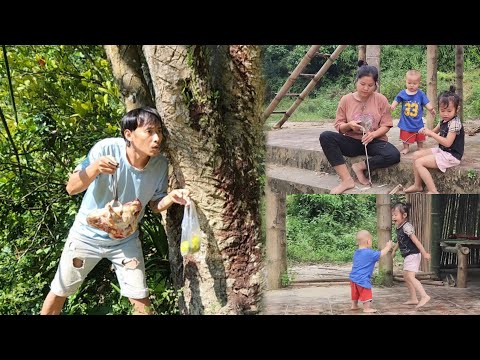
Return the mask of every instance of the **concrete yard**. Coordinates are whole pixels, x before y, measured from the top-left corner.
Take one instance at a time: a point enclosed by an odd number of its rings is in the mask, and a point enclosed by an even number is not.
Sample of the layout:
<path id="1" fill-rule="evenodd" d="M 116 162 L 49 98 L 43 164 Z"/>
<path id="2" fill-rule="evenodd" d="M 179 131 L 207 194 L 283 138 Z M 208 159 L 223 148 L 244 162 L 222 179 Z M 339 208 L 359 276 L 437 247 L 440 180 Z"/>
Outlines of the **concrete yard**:
<path id="1" fill-rule="evenodd" d="M 404 283 L 394 282 L 394 287 L 373 286 L 373 302 L 372 307 L 379 311 L 374 314 L 365 314 L 360 310 L 350 311 L 350 285 L 346 283 L 336 283 L 298 284 L 294 283 L 288 287 L 277 290 L 265 291 L 263 295 L 262 310 L 261 315 L 365 315 L 369 316 L 386 315 L 476 315 L 480 314 L 480 274 L 475 271 L 468 275 L 470 280 L 467 284 L 467 288 L 460 288 L 444 286 L 424 285 L 425 290 L 432 299 L 423 307 L 416 310 L 414 305 L 402 305 L 408 298 L 408 291 Z M 294 279 L 300 280 L 313 275 L 317 279 L 327 275 L 331 277 L 340 276 L 347 276 L 352 266 L 348 265 L 340 268 L 317 265 L 300 267 L 294 270 Z"/>

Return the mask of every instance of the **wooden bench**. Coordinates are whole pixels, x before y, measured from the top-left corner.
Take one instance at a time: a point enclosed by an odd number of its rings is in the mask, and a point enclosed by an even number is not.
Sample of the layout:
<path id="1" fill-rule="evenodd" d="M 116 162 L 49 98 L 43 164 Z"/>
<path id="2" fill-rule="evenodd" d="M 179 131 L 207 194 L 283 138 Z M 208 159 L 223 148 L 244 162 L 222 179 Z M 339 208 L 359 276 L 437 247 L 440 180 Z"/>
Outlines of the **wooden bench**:
<path id="1" fill-rule="evenodd" d="M 480 248 L 480 240 L 458 239 L 445 239 L 439 243 L 441 247 L 443 252 L 453 253 L 457 254 L 457 279 L 456 283 L 457 287 L 462 288 L 466 288 L 467 277 L 468 269 L 468 255 L 471 249 L 476 248 Z"/>

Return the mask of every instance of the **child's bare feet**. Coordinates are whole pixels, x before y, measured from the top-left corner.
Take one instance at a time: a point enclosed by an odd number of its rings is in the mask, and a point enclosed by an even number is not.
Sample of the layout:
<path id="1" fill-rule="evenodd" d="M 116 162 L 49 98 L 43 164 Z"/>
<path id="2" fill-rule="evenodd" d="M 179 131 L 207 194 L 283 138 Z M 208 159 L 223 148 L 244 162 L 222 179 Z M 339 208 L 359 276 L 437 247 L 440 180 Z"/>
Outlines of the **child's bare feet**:
<path id="1" fill-rule="evenodd" d="M 407 193 L 423 192 L 423 187 L 418 187 L 414 185 L 411 185 L 411 186 L 405 189 L 404 192 Z"/>
<path id="2" fill-rule="evenodd" d="M 355 187 L 355 183 L 353 179 L 351 177 L 349 180 L 343 181 L 338 185 L 331 190 L 330 193 L 331 194 L 340 194 L 349 189 Z"/>
<path id="3" fill-rule="evenodd" d="M 439 194 L 439 193 L 437 190 L 436 192 L 428 191 L 427 194 Z"/>
<path id="4" fill-rule="evenodd" d="M 376 309 L 370 308 L 366 308 L 362 311 L 365 313 L 376 313 L 377 311 Z"/>
<path id="5" fill-rule="evenodd" d="M 405 148 L 401 151 L 399 152 L 403 155 L 404 155 L 408 153 L 409 152 L 409 148 Z"/>
<path id="6" fill-rule="evenodd" d="M 352 310 L 357 310 L 361 309 L 361 308 L 357 306 L 355 307 L 353 306 L 349 309 Z"/>
<path id="7" fill-rule="evenodd" d="M 409 300 L 403 303 L 405 305 L 417 305 L 419 303 L 417 299 L 413 300 Z"/>
<path id="8" fill-rule="evenodd" d="M 366 178 L 364 174 L 364 170 L 359 168 L 361 165 L 357 163 L 356 163 L 352 165 L 352 168 L 359 182 L 364 185 L 369 185 L 369 180 Z"/>
<path id="9" fill-rule="evenodd" d="M 418 308 L 419 308 L 423 306 L 431 299 L 430 296 L 426 295 L 426 296 L 421 298 L 417 306 L 415 307 Z"/>

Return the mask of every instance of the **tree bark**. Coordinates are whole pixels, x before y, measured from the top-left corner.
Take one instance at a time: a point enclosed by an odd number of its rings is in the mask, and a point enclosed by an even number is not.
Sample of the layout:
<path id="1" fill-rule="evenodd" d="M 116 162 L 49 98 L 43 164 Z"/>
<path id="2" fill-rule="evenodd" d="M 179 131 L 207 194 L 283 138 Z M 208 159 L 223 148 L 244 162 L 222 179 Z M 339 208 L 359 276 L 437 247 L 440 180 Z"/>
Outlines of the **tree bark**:
<path id="1" fill-rule="evenodd" d="M 377 220 L 378 249 L 381 250 L 385 247 L 387 242 L 392 239 L 391 238 L 391 205 L 390 195 L 386 194 L 376 194 Z M 379 263 L 379 271 L 384 274 L 382 279 L 382 283 L 387 286 L 393 286 L 393 260 L 391 254 L 387 254 L 386 256 L 380 258 Z"/>
<path id="2" fill-rule="evenodd" d="M 438 45 L 427 45 L 427 96 L 433 107 L 436 109 L 438 108 L 437 93 L 437 63 L 438 49 Z M 434 129 L 434 119 L 432 115 L 428 111 L 427 116 L 427 125 L 428 129 Z"/>
<path id="3" fill-rule="evenodd" d="M 456 45 L 455 69 L 456 77 L 456 92 L 460 97 L 460 99 L 458 115 L 462 121 L 464 121 L 463 100 L 463 88 L 464 66 L 464 45 Z"/>
<path id="4" fill-rule="evenodd" d="M 366 61 L 368 65 L 375 66 L 378 70 L 378 86 L 376 90 L 378 92 L 380 92 L 381 75 L 380 68 L 380 57 L 381 49 L 380 45 L 367 45 L 366 48 Z"/>
<path id="5" fill-rule="evenodd" d="M 112 68 L 113 74 L 117 80 L 127 112 L 133 109 L 145 106 L 149 106 L 154 107 L 153 97 L 151 95 L 144 77 L 140 55 L 138 51 L 138 47 L 134 45 L 105 45 L 104 47 Z"/>
<path id="6" fill-rule="evenodd" d="M 196 202 L 201 227 L 204 235 L 200 252 L 182 259 L 179 248 L 181 214 L 174 210 L 168 212 L 167 227 L 171 268 L 175 286 L 183 289 L 182 314 L 240 314 L 257 312 L 261 281 L 260 221 L 259 206 L 260 193 L 259 170 L 264 144 L 261 116 L 263 92 L 259 46 L 216 45 L 212 46 L 153 46 L 142 46 L 149 69 L 156 98 L 156 106 L 162 116 L 168 134 L 166 148 L 178 186 L 190 188 L 192 199 Z"/>

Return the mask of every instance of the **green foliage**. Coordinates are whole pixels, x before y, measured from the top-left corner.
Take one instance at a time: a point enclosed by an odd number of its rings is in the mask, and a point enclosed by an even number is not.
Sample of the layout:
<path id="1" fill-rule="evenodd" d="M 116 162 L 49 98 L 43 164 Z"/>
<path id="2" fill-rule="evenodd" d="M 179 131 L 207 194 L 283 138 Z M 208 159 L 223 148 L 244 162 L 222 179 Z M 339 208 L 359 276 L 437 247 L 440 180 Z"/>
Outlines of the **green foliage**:
<path id="1" fill-rule="evenodd" d="M 14 155 L 15 150 L 6 138 L 6 129 L 0 126 L 0 202 L 5 205 L 0 208 L 0 314 L 38 314 L 56 270 L 66 237 L 81 203 L 82 195 L 69 196 L 64 188 L 69 174 L 97 141 L 103 138 L 119 136 L 119 122 L 124 113 L 124 108 L 108 62 L 101 46 L 35 46 L 6 46 L 18 119 L 18 124 L 15 119 L 8 81 L 0 81 L 0 107 L 4 113 L 20 159 L 19 165 Z M 121 298 L 115 290 L 116 279 L 107 262 L 101 263 L 89 276 L 81 288 L 65 305 L 64 312 L 70 314 L 101 313 L 128 313 L 130 306 L 127 299 Z M 158 268 L 151 265 L 147 274 L 147 282 L 154 295 L 154 304 L 158 312 L 175 312 L 175 300 L 170 290 L 167 254 L 163 229 L 153 217 L 147 215 L 144 224 L 145 239 L 144 252 L 148 264 L 163 264 Z M 7 79 L 6 67 L 2 57 L 0 64 L 0 79 Z"/>
<path id="2" fill-rule="evenodd" d="M 386 272 L 382 270 L 376 269 L 373 273 L 371 279 L 371 284 L 374 286 L 382 286 L 384 283 L 384 278 L 386 274 Z"/>
<path id="3" fill-rule="evenodd" d="M 281 283 L 282 287 L 286 287 L 290 285 L 293 281 L 294 280 L 294 276 L 293 272 L 287 270 L 281 274 Z"/>
<path id="4" fill-rule="evenodd" d="M 474 169 L 469 169 L 467 173 L 468 178 L 471 179 L 475 179 L 477 176 L 477 171 Z"/>
<path id="5" fill-rule="evenodd" d="M 330 195 L 317 194 L 313 195 L 288 195 L 287 200 L 287 256 L 290 261 L 299 262 L 313 262 L 317 261 L 338 262 L 346 262 L 351 260 L 356 247 L 355 235 L 359 230 L 364 229 L 370 231 L 373 237 L 373 246 L 376 247 L 376 200 L 375 195 Z"/>

